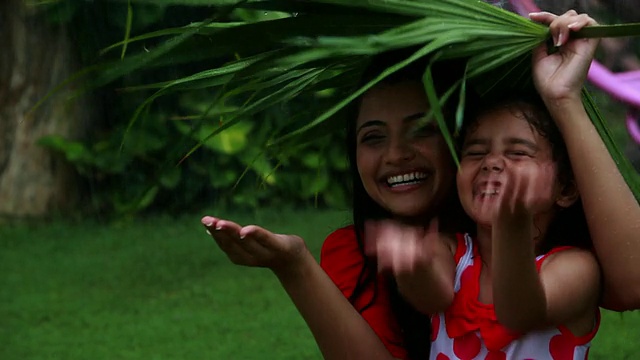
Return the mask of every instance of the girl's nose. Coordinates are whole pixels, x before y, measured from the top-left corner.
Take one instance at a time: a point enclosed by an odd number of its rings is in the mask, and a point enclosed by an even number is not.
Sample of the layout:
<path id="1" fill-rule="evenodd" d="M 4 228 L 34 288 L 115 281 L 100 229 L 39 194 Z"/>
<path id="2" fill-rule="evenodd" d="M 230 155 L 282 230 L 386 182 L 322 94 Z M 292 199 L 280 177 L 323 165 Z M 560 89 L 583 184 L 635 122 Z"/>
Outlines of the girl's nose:
<path id="1" fill-rule="evenodd" d="M 497 172 L 501 172 L 504 168 L 504 161 L 501 156 L 491 154 L 487 154 L 489 155 L 486 155 L 482 163 L 482 171 Z"/>

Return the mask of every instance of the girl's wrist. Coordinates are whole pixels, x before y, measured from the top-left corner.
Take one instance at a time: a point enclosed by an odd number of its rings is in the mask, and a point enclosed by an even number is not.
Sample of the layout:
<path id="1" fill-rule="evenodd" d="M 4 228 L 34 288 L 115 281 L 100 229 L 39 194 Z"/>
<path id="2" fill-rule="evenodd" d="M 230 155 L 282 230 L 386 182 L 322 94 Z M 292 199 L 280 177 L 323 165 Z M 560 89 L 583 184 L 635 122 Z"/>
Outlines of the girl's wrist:
<path id="1" fill-rule="evenodd" d="M 501 233 L 508 233 L 506 234 L 514 233 L 529 232 L 532 227 L 533 223 L 533 217 L 529 214 L 520 214 L 515 216 L 511 216 L 507 218 L 503 217 L 498 219 L 493 225 L 494 231 Z"/>
<path id="2" fill-rule="evenodd" d="M 544 100 L 546 106 L 550 114 L 556 123 L 562 131 L 562 123 L 571 121 L 573 119 L 578 119 L 581 112 L 586 113 L 582 102 L 582 98 L 579 94 L 578 96 L 573 96 L 554 99 Z"/>
<path id="3" fill-rule="evenodd" d="M 568 106 L 572 106 L 574 104 L 578 103 L 582 104 L 582 100 L 581 91 L 576 93 L 563 95 L 547 96 L 543 96 L 543 101 L 544 99 L 545 104 L 550 111 L 557 109 L 561 110 Z"/>

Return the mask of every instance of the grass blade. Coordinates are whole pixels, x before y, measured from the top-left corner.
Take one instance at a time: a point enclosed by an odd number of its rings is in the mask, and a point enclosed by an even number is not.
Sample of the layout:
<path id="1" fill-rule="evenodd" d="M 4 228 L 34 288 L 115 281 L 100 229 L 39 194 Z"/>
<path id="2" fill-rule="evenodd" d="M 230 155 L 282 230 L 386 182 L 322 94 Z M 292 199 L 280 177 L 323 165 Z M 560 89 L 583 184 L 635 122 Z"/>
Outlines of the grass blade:
<path id="1" fill-rule="evenodd" d="M 122 46 L 121 59 L 124 59 L 129 41 L 131 30 L 133 18 L 133 11 L 131 3 L 131 0 L 128 0 L 127 11 L 127 17 L 126 21 L 125 34 Z"/>

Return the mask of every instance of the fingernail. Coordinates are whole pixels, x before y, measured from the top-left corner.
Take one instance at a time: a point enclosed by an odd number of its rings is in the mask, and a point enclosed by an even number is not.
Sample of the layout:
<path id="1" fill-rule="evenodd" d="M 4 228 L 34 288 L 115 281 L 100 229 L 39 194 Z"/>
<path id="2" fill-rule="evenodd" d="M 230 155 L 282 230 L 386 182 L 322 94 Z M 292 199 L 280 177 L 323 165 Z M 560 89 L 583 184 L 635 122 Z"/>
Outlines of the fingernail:
<path id="1" fill-rule="evenodd" d="M 221 230 L 222 228 L 222 226 L 221 225 L 217 225 L 215 229 L 216 230 Z"/>
<path id="2" fill-rule="evenodd" d="M 245 235 L 240 235 L 239 239 L 240 237 L 240 240 L 243 240 L 245 237 Z"/>
<path id="3" fill-rule="evenodd" d="M 206 230 L 206 232 L 208 235 L 212 235 L 210 231 L 208 230 Z"/>
<path id="4" fill-rule="evenodd" d="M 556 47 L 560 47 L 562 44 L 562 34 L 559 34 L 558 37 L 556 45 Z"/>
<path id="5" fill-rule="evenodd" d="M 568 28 L 572 28 L 576 26 L 577 24 L 578 26 L 578 22 L 575 22 L 573 23 L 569 25 L 568 24 Z"/>
<path id="6" fill-rule="evenodd" d="M 534 16 L 540 14 L 540 12 L 530 12 L 528 15 L 529 17 Z"/>

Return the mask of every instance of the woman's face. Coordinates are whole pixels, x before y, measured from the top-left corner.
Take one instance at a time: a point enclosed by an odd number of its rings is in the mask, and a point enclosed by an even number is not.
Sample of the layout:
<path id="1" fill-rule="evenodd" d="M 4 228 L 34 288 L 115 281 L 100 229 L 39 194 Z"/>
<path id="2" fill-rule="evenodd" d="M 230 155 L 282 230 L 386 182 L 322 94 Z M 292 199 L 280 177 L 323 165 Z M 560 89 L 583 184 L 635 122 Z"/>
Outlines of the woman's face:
<path id="1" fill-rule="evenodd" d="M 396 84 L 382 84 L 371 89 L 363 96 L 356 124 L 356 156 L 358 171 L 364 187 L 369 196 L 382 207 L 397 217 L 412 218 L 425 216 L 436 207 L 447 194 L 455 180 L 455 169 L 447 146 L 436 125 L 431 123 L 419 129 L 415 126 L 428 110 L 428 104 L 422 84 L 418 82 L 404 82 Z"/>

